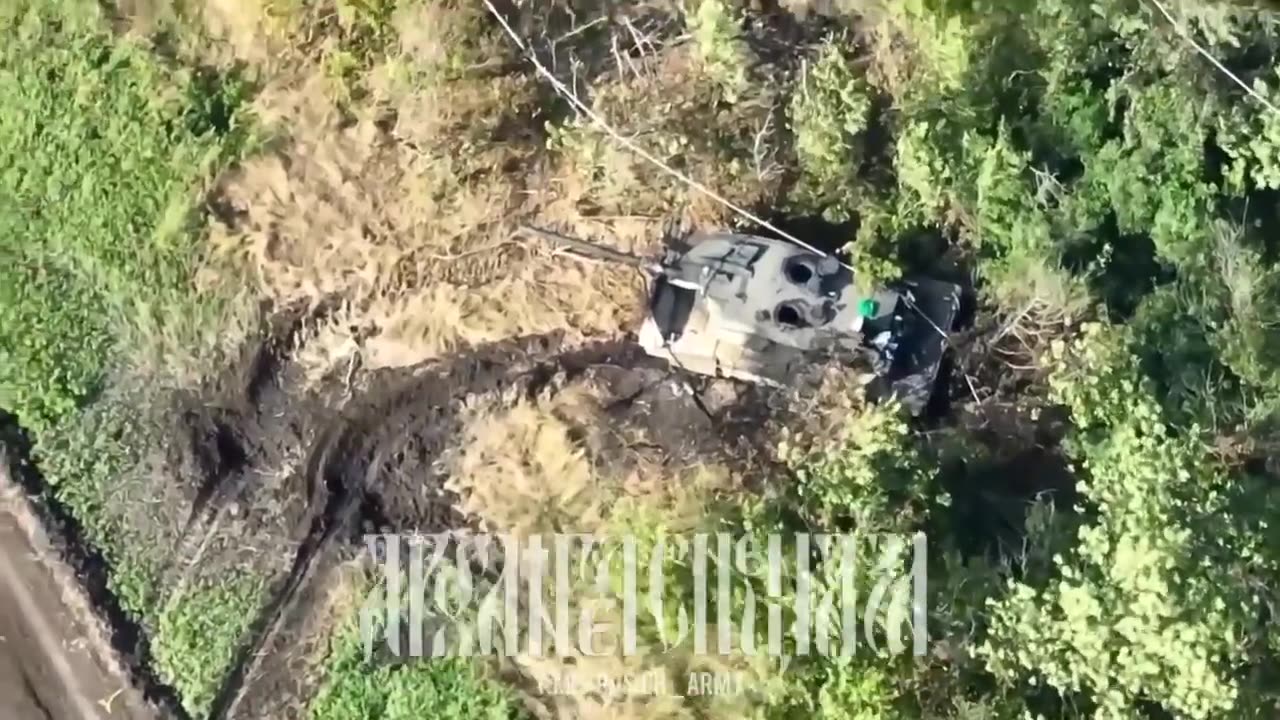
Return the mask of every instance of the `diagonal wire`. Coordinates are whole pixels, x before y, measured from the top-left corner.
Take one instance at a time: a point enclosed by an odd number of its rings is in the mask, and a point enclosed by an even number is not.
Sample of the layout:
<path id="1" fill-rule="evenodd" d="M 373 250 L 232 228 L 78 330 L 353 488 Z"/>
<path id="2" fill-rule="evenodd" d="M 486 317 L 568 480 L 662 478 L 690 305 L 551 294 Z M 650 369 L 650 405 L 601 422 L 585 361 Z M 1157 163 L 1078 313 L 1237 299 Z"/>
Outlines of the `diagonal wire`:
<path id="1" fill-rule="evenodd" d="M 1200 54 L 1231 80 L 1272 112 L 1280 115 L 1280 109 L 1263 95 L 1244 81 L 1229 69 L 1203 46 L 1194 39 L 1189 30 L 1180 23 L 1160 0 L 1148 0 L 1173 26 L 1180 36 Z"/>
<path id="2" fill-rule="evenodd" d="M 549 71 L 494 5 L 491 0 L 483 0 L 487 9 L 523 54 L 552 86 L 558 94 L 616 141 L 653 165 L 740 216 L 774 232 L 781 237 L 824 258 L 830 254 L 820 250 L 730 201 L 696 180 L 672 167 L 617 131 L 602 117 L 588 106 L 569 88 Z M 910 292 L 899 295 L 910 309 L 920 315 L 942 339 L 945 345 L 949 342 L 948 336 L 916 303 Z M 836 258 L 840 265 L 851 271 L 855 270 L 850 264 Z"/>
<path id="3" fill-rule="evenodd" d="M 553 87 L 559 95 L 611 137 L 626 148 L 686 185 L 730 210 L 742 218 L 755 223 L 800 246 L 823 257 L 830 255 L 788 233 L 729 200 L 682 172 L 672 167 L 617 131 L 602 117 L 588 106 L 569 88 L 549 71 L 511 26 L 503 15 L 496 9 L 491 0 L 482 0 L 489 12 L 499 23 L 510 38 L 537 70 Z M 853 270 L 852 266 L 840 261 L 846 269 Z"/>

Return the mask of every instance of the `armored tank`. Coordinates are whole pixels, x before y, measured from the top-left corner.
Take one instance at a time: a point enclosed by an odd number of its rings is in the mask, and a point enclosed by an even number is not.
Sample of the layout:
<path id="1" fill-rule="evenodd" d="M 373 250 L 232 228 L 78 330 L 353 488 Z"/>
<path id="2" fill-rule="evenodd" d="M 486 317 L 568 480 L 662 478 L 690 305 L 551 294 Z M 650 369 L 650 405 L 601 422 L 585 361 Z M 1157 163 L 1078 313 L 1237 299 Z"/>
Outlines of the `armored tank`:
<path id="1" fill-rule="evenodd" d="M 548 239 L 584 256 L 633 264 L 646 270 L 654 277 L 647 316 L 638 335 L 644 351 L 691 373 L 783 386 L 796 377 L 805 364 L 831 358 L 848 359 L 870 369 L 869 393 L 875 398 L 895 397 L 915 415 L 923 411 L 931 396 L 960 303 L 961 288 L 956 284 L 919 276 L 861 293 L 850 268 L 831 255 L 824 255 L 784 240 L 729 232 L 694 234 L 653 262 L 546 231 L 526 228 L 526 234 Z"/>

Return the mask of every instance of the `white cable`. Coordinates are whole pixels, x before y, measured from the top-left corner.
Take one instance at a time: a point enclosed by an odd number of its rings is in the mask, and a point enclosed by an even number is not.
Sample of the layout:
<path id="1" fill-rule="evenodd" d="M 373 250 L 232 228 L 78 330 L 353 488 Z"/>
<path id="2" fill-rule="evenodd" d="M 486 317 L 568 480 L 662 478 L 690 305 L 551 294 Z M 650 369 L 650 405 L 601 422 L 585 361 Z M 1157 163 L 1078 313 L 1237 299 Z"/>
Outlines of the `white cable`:
<path id="1" fill-rule="evenodd" d="M 1152 5 L 1169 21 L 1182 38 L 1219 70 L 1243 89 L 1251 96 L 1263 104 L 1269 110 L 1274 113 L 1280 114 L 1280 109 L 1252 87 L 1246 83 L 1229 69 L 1193 38 L 1190 33 L 1170 12 L 1159 0 L 1148 0 Z"/>
<path id="2" fill-rule="evenodd" d="M 751 221 L 808 250 L 826 258 L 829 254 L 810 245 L 730 201 L 694 179 L 670 166 L 612 128 L 607 121 L 589 107 L 547 69 L 489 0 L 483 0 L 489 12 L 499 23 L 506 33 L 542 76 L 550 82 L 557 93 L 616 141 L 663 171 L 730 210 L 742 218 Z M 852 266 L 839 260 L 842 266 L 852 271 Z"/>
<path id="3" fill-rule="evenodd" d="M 824 258 L 830 255 L 812 246 L 726 199 L 709 188 L 668 165 L 616 131 L 600 116 L 589 107 L 547 69 L 489 0 L 483 0 L 488 11 L 499 23 L 506 33 L 542 76 L 548 80 L 559 95 L 570 103 L 573 107 L 586 116 L 616 141 L 660 169 L 742 217 L 770 230 L 782 237 Z M 948 344 L 948 335 L 907 296 L 903 295 L 909 308 L 925 319 L 933 329 L 942 337 L 944 344 Z M 836 258 L 840 265 L 853 272 L 853 266 Z"/>

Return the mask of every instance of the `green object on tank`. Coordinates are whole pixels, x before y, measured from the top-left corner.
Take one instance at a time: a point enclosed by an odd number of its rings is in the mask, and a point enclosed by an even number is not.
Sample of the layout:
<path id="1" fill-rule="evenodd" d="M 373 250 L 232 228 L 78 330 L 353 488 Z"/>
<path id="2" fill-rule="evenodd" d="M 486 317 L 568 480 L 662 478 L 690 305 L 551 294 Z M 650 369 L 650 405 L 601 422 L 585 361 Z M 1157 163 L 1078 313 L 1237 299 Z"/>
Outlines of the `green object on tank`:
<path id="1" fill-rule="evenodd" d="M 858 306 L 858 311 L 861 316 L 865 318 L 873 317 L 879 308 L 879 303 L 874 299 L 869 298 L 861 301 Z"/>

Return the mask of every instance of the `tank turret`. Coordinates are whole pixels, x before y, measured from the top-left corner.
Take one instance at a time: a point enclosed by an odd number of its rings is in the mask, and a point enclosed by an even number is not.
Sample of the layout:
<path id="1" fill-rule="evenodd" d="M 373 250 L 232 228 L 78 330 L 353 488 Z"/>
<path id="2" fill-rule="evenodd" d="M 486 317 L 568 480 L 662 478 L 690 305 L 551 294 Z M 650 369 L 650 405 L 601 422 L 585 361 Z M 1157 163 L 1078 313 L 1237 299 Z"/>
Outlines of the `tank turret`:
<path id="1" fill-rule="evenodd" d="M 959 306 L 960 286 L 925 278 L 911 279 L 864 294 L 858 291 L 852 271 L 833 256 L 824 255 L 783 240 L 728 232 L 698 234 L 688 238 L 686 251 L 669 251 L 661 261 L 654 262 L 536 229 L 530 233 L 552 240 L 579 254 L 631 264 L 646 269 L 654 277 L 648 313 L 638 336 L 643 350 L 689 372 L 780 386 L 795 378 L 804 365 L 823 357 L 864 358 L 872 369 L 871 393 L 880 397 L 894 395 L 915 414 L 922 411 L 931 394 Z"/>

